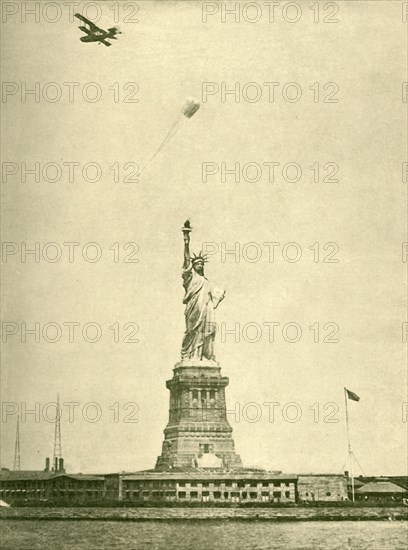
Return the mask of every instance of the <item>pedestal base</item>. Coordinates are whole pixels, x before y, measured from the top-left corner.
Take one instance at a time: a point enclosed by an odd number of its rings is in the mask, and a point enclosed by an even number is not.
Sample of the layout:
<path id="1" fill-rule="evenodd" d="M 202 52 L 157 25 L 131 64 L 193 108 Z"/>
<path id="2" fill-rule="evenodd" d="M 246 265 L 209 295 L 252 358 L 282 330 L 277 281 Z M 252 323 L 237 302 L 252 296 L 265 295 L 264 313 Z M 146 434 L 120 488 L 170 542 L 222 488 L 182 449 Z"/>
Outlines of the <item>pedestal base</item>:
<path id="1" fill-rule="evenodd" d="M 183 360 L 175 365 L 173 378 L 166 383 L 170 393 L 170 406 L 169 421 L 164 431 L 165 437 L 162 447 L 162 454 L 158 457 L 155 469 L 160 470 L 170 470 L 176 468 L 190 468 L 233 469 L 242 467 L 241 459 L 235 452 L 234 442 L 232 438 L 232 429 L 227 420 L 226 413 L 225 388 L 229 383 L 228 378 L 221 375 L 221 369 L 218 363 L 214 361 Z"/>

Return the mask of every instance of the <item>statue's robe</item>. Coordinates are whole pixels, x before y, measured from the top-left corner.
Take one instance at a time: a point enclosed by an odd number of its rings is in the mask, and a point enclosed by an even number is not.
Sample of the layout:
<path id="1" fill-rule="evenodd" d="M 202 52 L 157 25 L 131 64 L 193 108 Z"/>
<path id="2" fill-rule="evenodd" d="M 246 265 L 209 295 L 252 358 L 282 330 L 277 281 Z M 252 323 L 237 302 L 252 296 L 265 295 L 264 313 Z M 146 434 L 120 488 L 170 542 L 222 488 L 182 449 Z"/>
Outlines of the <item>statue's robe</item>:
<path id="1" fill-rule="evenodd" d="M 185 292 L 183 302 L 186 306 L 185 311 L 185 315 L 186 329 L 182 344 L 181 358 L 204 359 L 214 359 L 214 339 L 216 330 L 214 308 L 211 291 L 211 287 L 209 281 L 203 276 L 198 274 L 193 268 L 191 262 L 187 269 L 183 269 L 182 275 Z"/>

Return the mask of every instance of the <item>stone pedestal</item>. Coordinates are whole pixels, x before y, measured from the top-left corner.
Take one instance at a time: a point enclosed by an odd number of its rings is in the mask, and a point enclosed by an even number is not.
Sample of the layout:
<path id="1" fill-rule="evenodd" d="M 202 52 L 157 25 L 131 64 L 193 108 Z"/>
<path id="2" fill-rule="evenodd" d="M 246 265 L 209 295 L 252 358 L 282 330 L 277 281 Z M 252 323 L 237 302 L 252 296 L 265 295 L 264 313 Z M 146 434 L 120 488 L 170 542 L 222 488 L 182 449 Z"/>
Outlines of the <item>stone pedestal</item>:
<path id="1" fill-rule="evenodd" d="M 232 469 L 242 467 L 240 456 L 235 453 L 234 442 L 232 438 L 232 429 L 227 420 L 226 411 L 225 388 L 229 382 L 228 378 L 221 375 L 221 368 L 217 362 L 208 360 L 182 360 L 175 365 L 173 378 L 165 383 L 170 392 L 170 400 L 169 421 L 164 431 L 165 437 L 162 447 L 162 452 L 157 460 L 155 469 L 165 471 L 175 468 L 197 467 L 202 468 L 225 468 Z"/>

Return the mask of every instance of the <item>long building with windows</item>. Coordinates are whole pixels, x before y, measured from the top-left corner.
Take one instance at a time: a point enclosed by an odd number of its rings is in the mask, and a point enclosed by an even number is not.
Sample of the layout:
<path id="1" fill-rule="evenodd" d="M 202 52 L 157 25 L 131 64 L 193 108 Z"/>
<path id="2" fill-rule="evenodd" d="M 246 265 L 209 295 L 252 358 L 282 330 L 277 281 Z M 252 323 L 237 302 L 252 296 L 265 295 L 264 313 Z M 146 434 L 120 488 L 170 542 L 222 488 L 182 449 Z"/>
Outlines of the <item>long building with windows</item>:
<path id="1" fill-rule="evenodd" d="M 66 474 L 66 473 L 48 471 L 11 471 L 2 469 L 0 473 L 0 499 L 9 504 L 20 504 L 41 503 L 62 501 L 67 503 L 86 502 L 97 502 L 105 499 L 106 489 L 106 481 L 104 476 Z"/>
<path id="2" fill-rule="evenodd" d="M 181 472 L 167 473 L 149 472 L 124 475 L 121 481 L 121 499 L 134 502 L 148 501 L 157 499 L 172 502 L 185 502 L 240 503 L 261 502 L 292 503 L 296 502 L 297 475 L 282 475 L 259 471 L 242 470 L 241 472 Z"/>

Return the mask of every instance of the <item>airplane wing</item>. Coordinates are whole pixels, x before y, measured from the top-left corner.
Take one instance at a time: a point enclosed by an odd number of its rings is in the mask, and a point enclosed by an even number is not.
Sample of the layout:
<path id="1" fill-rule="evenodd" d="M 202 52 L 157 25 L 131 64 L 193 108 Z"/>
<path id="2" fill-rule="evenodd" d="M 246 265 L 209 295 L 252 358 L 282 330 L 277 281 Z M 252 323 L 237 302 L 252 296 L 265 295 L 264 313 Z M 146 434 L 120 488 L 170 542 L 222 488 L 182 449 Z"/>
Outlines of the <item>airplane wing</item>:
<path id="1" fill-rule="evenodd" d="M 101 31 L 101 29 L 96 25 L 92 22 L 80 14 L 76 13 L 75 16 L 76 17 L 84 23 L 90 26 L 91 31 Z"/>
<path id="2" fill-rule="evenodd" d="M 107 41 L 103 39 L 101 39 L 98 41 L 106 46 L 112 46 L 110 45 L 112 44 Z"/>
<path id="3" fill-rule="evenodd" d="M 89 35 L 91 35 L 92 34 L 90 30 L 89 28 L 88 30 L 88 28 L 84 26 L 80 26 L 79 29 Z"/>

